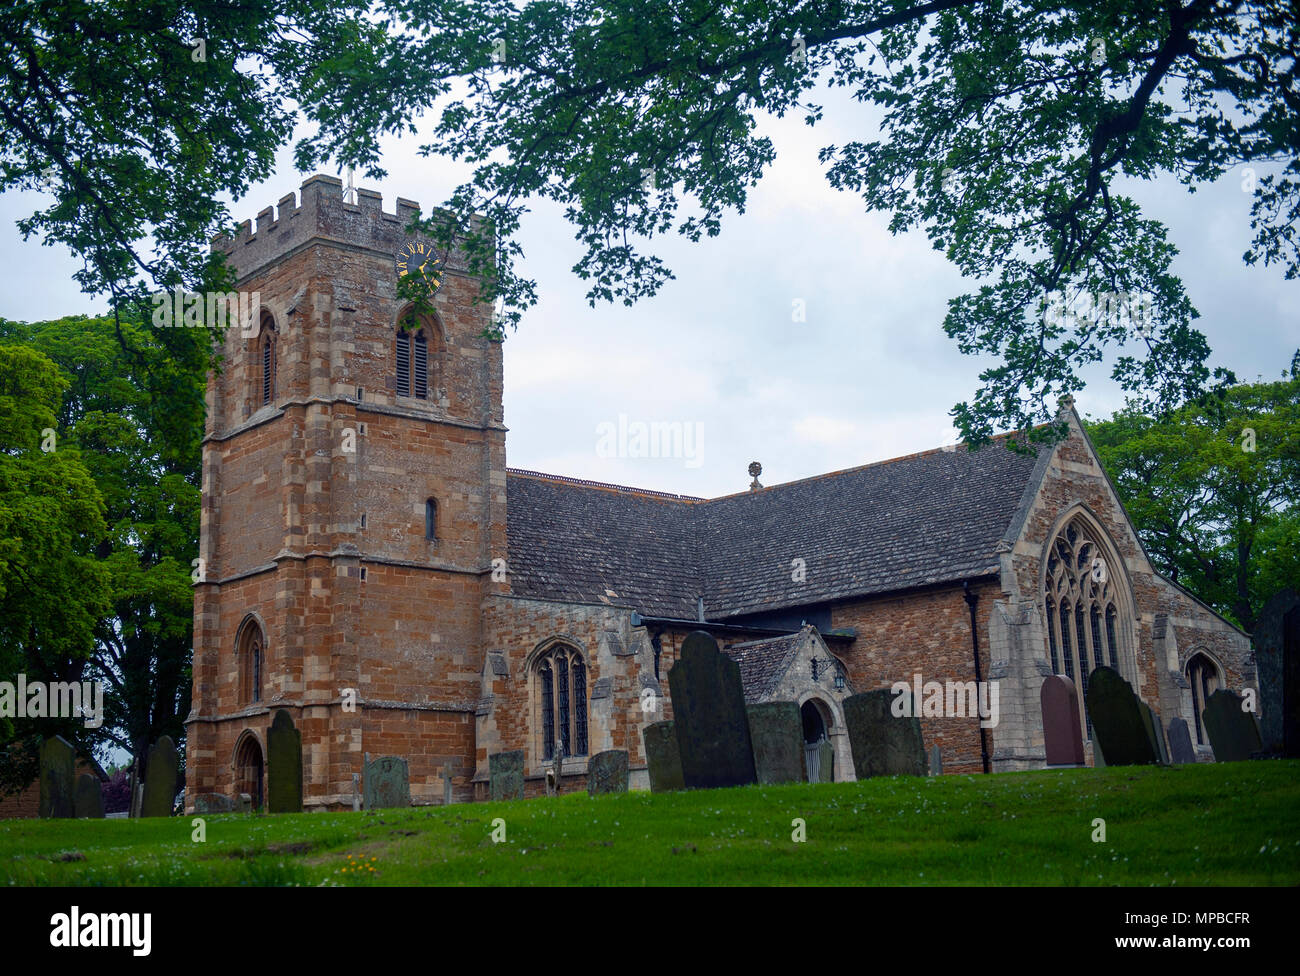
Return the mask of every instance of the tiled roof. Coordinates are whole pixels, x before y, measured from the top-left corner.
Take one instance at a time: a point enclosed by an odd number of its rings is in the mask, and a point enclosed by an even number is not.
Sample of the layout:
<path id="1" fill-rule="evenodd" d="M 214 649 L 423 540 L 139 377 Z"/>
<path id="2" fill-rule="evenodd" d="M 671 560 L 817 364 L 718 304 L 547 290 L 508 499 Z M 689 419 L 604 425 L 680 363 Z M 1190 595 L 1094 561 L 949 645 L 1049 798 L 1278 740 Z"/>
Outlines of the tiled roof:
<path id="1" fill-rule="evenodd" d="M 629 607 L 648 615 L 695 619 L 701 595 L 708 620 L 959 580 L 997 571 L 997 547 L 1016 513 L 1038 460 L 995 443 L 977 452 L 936 450 L 709 501 L 511 470 L 507 482 L 509 569 L 515 595 Z"/>
<path id="2" fill-rule="evenodd" d="M 761 701 L 770 694 L 787 670 L 806 632 L 802 630 L 794 634 L 737 644 L 725 648 L 726 653 L 736 661 L 740 668 L 744 697 L 747 704 Z"/>

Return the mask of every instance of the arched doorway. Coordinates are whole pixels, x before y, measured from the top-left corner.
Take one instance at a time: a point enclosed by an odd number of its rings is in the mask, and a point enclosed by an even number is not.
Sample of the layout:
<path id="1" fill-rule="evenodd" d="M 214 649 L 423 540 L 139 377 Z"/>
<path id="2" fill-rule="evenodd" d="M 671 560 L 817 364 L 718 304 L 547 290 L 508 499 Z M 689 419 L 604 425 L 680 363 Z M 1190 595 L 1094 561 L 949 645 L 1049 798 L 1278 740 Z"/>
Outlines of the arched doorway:
<path id="1" fill-rule="evenodd" d="M 824 704 L 812 698 L 800 707 L 805 747 L 805 763 L 809 782 L 829 782 L 833 780 L 833 752 L 828 737 L 829 713 Z"/>
<path id="2" fill-rule="evenodd" d="M 1222 686 L 1220 672 L 1216 664 L 1204 653 L 1196 652 L 1189 658 L 1185 671 L 1191 690 L 1197 746 L 1208 745 L 1208 737 L 1203 727 L 1202 712 L 1211 694 Z"/>
<path id="3" fill-rule="evenodd" d="M 263 805 L 264 764 L 261 746 L 254 735 L 250 734 L 244 736 L 237 749 L 235 764 L 235 794 L 247 793 L 251 796 L 253 809 L 260 809 Z"/>

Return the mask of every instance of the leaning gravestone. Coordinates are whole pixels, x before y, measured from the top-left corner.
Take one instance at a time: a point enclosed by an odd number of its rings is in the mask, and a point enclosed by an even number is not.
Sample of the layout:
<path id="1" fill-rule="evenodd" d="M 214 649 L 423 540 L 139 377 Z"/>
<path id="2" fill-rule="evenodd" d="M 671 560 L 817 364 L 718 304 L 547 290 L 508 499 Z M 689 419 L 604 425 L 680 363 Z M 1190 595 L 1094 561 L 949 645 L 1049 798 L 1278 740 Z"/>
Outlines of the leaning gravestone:
<path id="1" fill-rule="evenodd" d="M 686 788 L 724 787 L 756 783 L 757 776 L 739 666 L 730 656 L 719 651 L 716 641 L 704 631 L 693 631 L 684 639 L 679 658 L 669 672 L 669 684 L 684 781 Z"/>
<path id="2" fill-rule="evenodd" d="M 1262 751 L 1262 745 L 1258 727 L 1253 715 L 1243 709 L 1243 698 L 1228 690 L 1221 689 L 1211 694 L 1202 713 L 1202 718 L 1216 762 L 1232 762 L 1249 760 L 1253 754 Z"/>
<path id="3" fill-rule="evenodd" d="M 489 793 L 492 800 L 508 800 L 523 799 L 525 786 L 524 771 L 524 754 L 521 749 L 489 755 Z"/>
<path id="4" fill-rule="evenodd" d="M 1153 735 L 1149 737 L 1143 718 L 1139 700 L 1128 683 L 1116 670 L 1101 665 L 1089 675 L 1086 702 L 1092 726 L 1094 743 L 1100 746 L 1107 766 L 1154 764 L 1159 763 Z"/>
<path id="5" fill-rule="evenodd" d="M 302 736 L 287 711 L 279 709 L 276 713 L 267 736 L 267 754 L 268 758 L 267 779 L 268 790 L 267 809 L 269 813 L 302 813 L 303 794 Z"/>
<path id="6" fill-rule="evenodd" d="M 1161 741 L 1162 732 L 1158 718 L 1150 707 L 1144 702 L 1139 701 L 1139 708 L 1142 718 L 1144 729 L 1151 747 L 1156 756 L 1156 762 L 1162 764 L 1166 762 L 1166 749 Z"/>
<path id="7" fill-rule="evenodd" d="M 1289 758 L 1300 758 L 1300 595 L 1295 590 L 1285 589 L 1274 595 L 1261 611 L 1252 635 L 1256 658 L 1259 687 L 1259 720 L 1264 752 Z"/>
<path id="8" fill-rule="evenodd" d="M 141 807 L 141 817 L 166 817 L 172 814 L 177 789 L 178 771 L 178 755 L 172 739 L 164 734 L 149 752 L 146 767 L 146 776 L 143 801 Z"/>
<path id="9" fill-rule="evenodd" d="M 1041 687 L 1040 696 L 1047 766 L 1082 766 L 1085 762 L 1084 746 L 1081 733 L 1077 691 L 1073 682 L 1063 676 L 1052 675 L 1045 678 Z"/>
<path id="10" fill-rule="evenodd" d="M 679 749 L 674 724 L 671 720 L 647 725 L 642 732 L 651 791 L 656 793 L 684 789 L 684 783 Z"/>
<path id="11" fill-rule="evenodd" d="M 405 807 L 410 807 L 408 764 L 404 757 L 382 756 L 370 761 L 367 756 L 363 768 L 364 807 L 368 810 Z"/>
<path id="12" fill-rule="evenodd" d="M 757 779 L 760 784 L 775 784 L 801 781 L 803 777 L 803 751 L 802 720 L 799 706 L 793 702 L 771 702 L 747 706 L 747 715 Z"/>
<path id="13" fill-rule="evenodd" d="M 628 767 L 628 752 L 624 750 L 609 750 L 597 754 L 590 759 L 588 770 L 588 792 L 591 796 L 627 792 L 629 776 Z"/>
<path id="14" fill-rule="evenodd" d="M 1197 761 L 1195 751 L 1191 741 L 1188 725 L 1185 720 L 1180 717 L 1176 717 L 1170 721 L 1168 732 L 1171 761 L 1174 764 L 1192 764 Z"/>
<path id="15" fill-rule="evenodd" d="M 77 781 L 74 802 L 74 816 L 79 819 L 85 818 L 96 819 L 104 818 L 104 809 L 101 784 L 99 778 L 90 774 L 82 774 Z"/>
<path id="16" fill-rule="evenodd" d="M 834 773 L 834 751 L 832 743 L 826 739 L 818 744 L 819 758 L 819 782 L 832 782 Z"/>
<path id="17" fill-rule="evenodd" d="M 847 697 L 843 702 L 844 715 L 857 778 L 861 780 L 877 776 L 910 775 L 926 775 L 927 761 L 923 745 L 919 718 L 914 707 L 907 709 L 905 716 L 895 716 L 892 709 L 896 696 L 892 689 L 880 689 Z M 911 701 L 911 691 L 901 692 Z"/>
<path id="18" fill-rule="evenodd" d="M 55 736 L 45 740 L 40 749 L 39 764 L 39 816 L 43 818 L 70 818 L 74 816 L 74 793 L 75 759 L 73 746 L 60 736 Z"/>

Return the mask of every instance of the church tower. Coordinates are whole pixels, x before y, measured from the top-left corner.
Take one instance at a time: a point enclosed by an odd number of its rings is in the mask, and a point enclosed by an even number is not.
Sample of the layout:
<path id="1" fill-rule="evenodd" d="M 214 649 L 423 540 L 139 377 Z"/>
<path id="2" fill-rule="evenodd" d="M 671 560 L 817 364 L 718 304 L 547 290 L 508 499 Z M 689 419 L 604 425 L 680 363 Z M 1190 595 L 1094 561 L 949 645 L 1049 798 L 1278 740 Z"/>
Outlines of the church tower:
<path id="1" fill-rule="evenodd" d="M 229 239 L 214 241 L 234 265 L 239 293 L 260 299 L 255 327 L 240 322 L 226 331 L 221 370 L 209 377 L 203 467 L 200 582 L 196 583 L 192 710 L 187 720 L 187 809 L 200 794 L 251 795 L 262 805 L 268 797 L 267 731 L 276 712 L 286 710 L 302 734 L 304 808 L 350 808 L 366 754 L 407 758 L 413 802 L 441 800 L 448 770 L 456 799 L 469 799 L 475 759 L 475 715 L 483 662 L 480 607 L 493 589 L 492 559 L 505 556 L 506 490 L 501 344 L 487 337 L 491 314 L 458 254 L 445 262 L 432 314 L 412 333 L 400 327 L 410 310 L 397 295 L 397 260 L 414 239 L 405 232 L 417 204 L 398 198 L 395 213 L 384 213 L 379 193 L 358 189 L 356 203 L 345 202 L 340 180 L 316 175 Z"/>

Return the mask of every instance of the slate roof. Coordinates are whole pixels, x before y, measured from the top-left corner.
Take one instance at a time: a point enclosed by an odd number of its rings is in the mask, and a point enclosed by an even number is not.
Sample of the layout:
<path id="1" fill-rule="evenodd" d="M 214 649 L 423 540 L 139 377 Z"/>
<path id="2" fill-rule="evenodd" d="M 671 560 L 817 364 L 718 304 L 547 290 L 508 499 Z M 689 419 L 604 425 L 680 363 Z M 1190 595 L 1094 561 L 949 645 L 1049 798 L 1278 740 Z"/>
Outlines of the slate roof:
<path id="1" fill-rule="evenodd" d="M 802 629 L 794 634 L 737 644 L 725 648 L 726 653 L 736 661 L 740 668 L 744 698 L 747 703 L 760 702 L 772 692 L 790 666 L 800 644 L 807 634 Z"/>
<path id="2" fill-rule="evenodd" d="M 1037 456 L 1017 454 L 996 442 L 977 452 L 936 450 L 711 500 L 652 492 L 515 470 L 507 472 L 508 544 L 512 591 L 518 596 L 629 607 L 645 615 L 696 619 L 698 597 L 704 597 L 706 618 L 714 621 L 745 614 L 903 590 L 984 575 L 997 571 L 997 546 L 1008 530 L 1034 474 Z M 794 559 L 804 559 L 805 580 L 795 581 Z"/>

